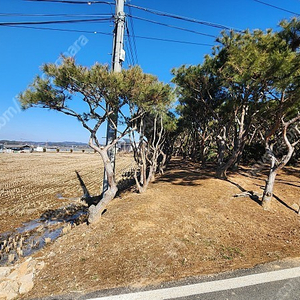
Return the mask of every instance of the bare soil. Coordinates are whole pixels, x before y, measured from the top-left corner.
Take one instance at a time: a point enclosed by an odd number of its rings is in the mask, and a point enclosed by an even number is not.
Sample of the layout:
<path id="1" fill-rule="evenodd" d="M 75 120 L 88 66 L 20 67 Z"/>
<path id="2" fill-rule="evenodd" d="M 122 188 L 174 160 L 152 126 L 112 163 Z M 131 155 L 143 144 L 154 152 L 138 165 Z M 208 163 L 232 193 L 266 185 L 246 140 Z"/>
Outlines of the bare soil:
<path id="1" fill-rule="evenodd" d="M 300 167 L 286 167 L 278 176 L 275 187 L 272 211 L 264 211 L 260 205 L 260 199 L 233 196 L 246 190 L 261 193 L 267 175 L 261 174 L 253 177 L 247 168 L 242 168 L 236 173 L 230 174 L 228 182 L 214 178 L 214 167 L 202 169 L 200 165 L 175 158 L 171 163 L 165 174 L 152 183 L 146 193 L 140 194 L 130 191 L 124 192 L 110 204 L 97 225 L 89 226 L 85 224 L 78 226 L 33 256 L 46 262 L 45 267 L 36 277 L 34 289 L 21 299 L 30 299 L 44 296 L 90 292 L 102 289 L 120 287 L 138 287 L 195 276 L 251 267 L 258 264 L 290 257 L 298 257 L 300 248 L 300 218 L 297 213 L 300 196 Z"/>
<path id="2" fill-rule="evenodd" d="M 103 165 L 100 156 L 95 153 L 44 153 L 0 153 L 0 233 L 6 232 L 18 227 L 24 222 L 39 218 L 44 211 L 56 209 L 78 201 L 84 195 L 75 171 L 79 173 L 82 179 L 85 183 L 91 195 L 98 195 L 102 186 L 103 174 Z M 123 172 L 131 168 L 133 163 L 133 159 L 131 155 L 124 154 L 121 156 L 119 155 L 116 167 L 117 180 L 122 178 Z"/>

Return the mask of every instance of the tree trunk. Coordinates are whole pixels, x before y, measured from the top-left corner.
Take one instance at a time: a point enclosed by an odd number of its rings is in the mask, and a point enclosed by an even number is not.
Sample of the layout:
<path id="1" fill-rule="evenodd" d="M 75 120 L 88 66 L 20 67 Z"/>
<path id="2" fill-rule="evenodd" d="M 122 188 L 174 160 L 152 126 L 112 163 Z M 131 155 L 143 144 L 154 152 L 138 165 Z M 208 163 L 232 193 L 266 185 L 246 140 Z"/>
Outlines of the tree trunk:
<path id="1" fill-rule="evenodd" d="M 245 146 L 246 145 L 246 141 L 243 141 L 243 142 L 240 149 L 239 153 L 236 160 L 234 164 L 234 170 L 236 170 L 237 171 L 241 161 Z"/>
<path id="2" fill-rule="evenodd" d="M 270 210 L 271 208 L 271 204 L 273 193 L 273 189 L 276 176 L 279 170 L 281 170 L 289 161 L 292 156 L 294 150 L 294 146 L 293 148 L 289 143 L 288 147 L 290 145 L 288 153 L 283 157 L 280 163 L 276 166 L 275 165 L 276 158 L 273 156 L 271 159 L 271 166 L 269 174 L 263 195 L 262 201 L 262 205 L 265 210 Z"/>
<path id="3" fill-rule="evenodd" d="M 239 155 L 240 151 L 235 151 L 226 163 L 218 167 L 216 173 L 217 177 L 221 179 L 227 179 L 227 172 L 230 167 L 235 163 Z"/>
<path id="4" fill-rule="evenodd" d="M 162 158 L 159 164 L 159 172 L 161 175 L 164 174 L 164 170 L 166 165 L 167 159 L 167 154 L 165 153 L 162 150 L 160 151 Z"/>
<path id="5" fill-rule="evenodd" d="M 134 175 L 134 176 L 136 183 L 137 188 L 139 193 L 143 193 L 147 190 L 149 183 L 154 181 L 155 179 L 154 168 L 155 167 L 151 166 L 150 167 L 147 175 L 147 169 L 143 167 L 141 168 L 140 179 L 138 178 L 137 173 L 136 171 Z M 141 178 L 144 178 L 143 182 L 141 182 Z"/>
<path id="6" fill-rule="evenodd" d="M 203 167 L 205 167 L 206 163 L 206 152 L 207 148 L 206 148 L 205 144 L 209 137 L 210 136 L 206 136 L 206 132 L 204 132 L 201 137 L 200 148 L 200 160 Z"/>
<path id="7" fill-rule="evenodd" d="M 220 140 L 219 142 L 218 140 L 218 166 L 221 166 L 222 165 L 224 161 L 225 151 L 226 147 L 225 142 L 224 140 Z"/>
<path id="8" fill-rule="evenodd" d="M 108 188 L 106 192 L 104 193 L 102 198 L 99 203 L 95 206 L 96 205 L 91 205 L 89 208 L 89 216 L 88 221 L 90 224 L 94 224 L 99 222 L 102 213 L 105 208 L 109 203 L 112 199 L 113 200 L 118 190 L 114 172 L 112 164 L 108 156 L 107 150 L 101 150 L 97 149 L 102 158 L 104 165 L 104 167 L 106 171 L 108 183 Z"/>
<path id="9" fill-rule="evenodd" d="M 300 119 L 300 113 L 298 115 L 286 123 L 282 117 L 282 121 L 281 119 L 283 125 L 282 136 L 288 150 L 288 153 L 282 157 L 281 161 L 276 165 L 276 159 L 273 152 L 273 147 L 269 144 L 269 140 L 271 133 L 266 139 L 266 150 L 270 153 L 271 157 L 271 166 L 270 171 L 263 195 L 262 204 L 263 208 L 267 210 L 271 209 L 271 202 L 273 194 L 273 189 L 276 176 L 279 170 L 280 170 L 288 163 L 292 156 L 294 152 L 295 146 L 299 141 L 299 139 L 292 144 L 290 142 L 288 138 L 287 133 L 288 127 L 296 122 Z M 273 134 L 278 127 L 278 126 L 274 127 Z"/>
<path id="10" fill-rule="evenodd" d="M 275 168 L 271 168 L 271 169 L 268 176 L 265 187 L 262 200 L 262 207 L 266 210 L 270 210 L 271 208 L 271 202 L 273 195 L 273 191 L 275 180 L 277 173 L 277 169 Z"/>
<path id="11" fill-rule="evenodd" d="M 217 137 L 218 153 L 218 165 L 219 167 L 223 165 L 224 161 L 226 146 L 226 135 L 227 131 L 225 125 L 222 129 L 222 135 L 218 135 Z"/>
<path id="12" fill-rule="evenodd" d="M 117 187 L 112 187 L 114 188 L 108 188 L 103 197 L 97 205 L 91 205 L 89 208 L 89 212 L 88 223 L 91 224 L 95 224 L 99 222 L 103 211 L 104 211 L 106 207 L 114 198 L 118 190 Z"/>

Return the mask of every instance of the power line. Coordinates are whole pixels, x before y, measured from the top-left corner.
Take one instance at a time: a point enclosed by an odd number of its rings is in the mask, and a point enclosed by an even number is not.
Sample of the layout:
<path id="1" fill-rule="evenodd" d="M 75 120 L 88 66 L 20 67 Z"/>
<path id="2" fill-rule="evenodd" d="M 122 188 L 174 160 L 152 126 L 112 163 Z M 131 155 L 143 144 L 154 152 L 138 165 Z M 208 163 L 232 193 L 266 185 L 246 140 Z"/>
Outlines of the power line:
<path id="1" fill-rule="evenodd" d="M 134 64 L 134 59 L 131 51 L 128 45 L 129 44 L 125 42 L 124 44 L 125 44 L 126 55 L 127 59 L 128 57 L 127 62 L 128 60 L 127 64 L 128 66 L 132 66 L 136 64 Z M 126 35 L 127 36 L 127 40 L 130 38 L 128 37 L 130 36 Z"/>
<path id="2" fill-rule="evenodd" d="M 101 17 L 114 16 L 111 14 L 33 14 L 15 13 L 0 13 L 0 17 L 9 17 L 13 16 L 26 17 Z"/>
<path id="3" fill-rule="evenodd" d="M 137 56 L 137 52 L 135 40 L 135 36 L 132 18 L 148 22 L 159 25 L 165 26 L 171 28 L 180 30 L 197 34 L 210 37 L 216 38 L 216 36 L 189 29 L 176 26 L 148 19 L 135 16 L 128 14 L 129 20 L 129 25 L 132 32 L 133 43 L 133 47 L 135 54 L 135 56 Z M 33 14 L 13 13 L 0 13 L 0 17 L 18 16 L 21 17 L 100 17 L 113 16 L 110 14 Z"/>
<path id="4" fill-rule="evenodd" d="M 113 34 L 111 33 L 95 31 L 80 30 L 66 29 L 53 28 L 45 27 L 30 26 L 20 25 L 10 25 L 4 24 L 0 26 L 4 26 L 16 28 L 32 29 L 41 30 L 57 31 L 66 32 L 75 32 L 91 34 L 99 34 L 112 36 Z M 136 35 L 136 38 L 143 39 L 153 40 L 166 42 L 179 43 L 192 45 L 201 46 L 207 46 L 211 47 L 215 45 L 209 44 L 201 43 L 186 41 L 170 39 L 166 39 L 153 37 L 142 36 Z"/>
<path id="5" fill-rule="evenodd" d="M 37 21 L 19 22 L 0 22 L 0 26 L 4 26 L 21 25 L 38 25 L 57 24 L 65 24 L 74 23 L 93 22 L 99 22 L 110 21 L 113 19 L 111 18 L 105 18 L 101 19 L 97 18 L 98 19 L 89 19 L 71 20 L 65 20 L 47 21 Z"/>
<path id="6" fill-rule="evenodd" d="M 133 41 L 134 52 L 135 54 L 137 64 L 139 64 L 138 59 L 138 54 L 136 45 L 135 34 L 134 26 L 132 18 L 129 18 L 129 21 L 132 33 Z M 133 15 L 132 14 L 132 12 L 131 7 L 127 8 L 129 9 L 129 14 Z"/>
<path id="7" fill-rule="evenodd" d="M 127 46 L 128 51 L 131 57 L 132 65 L 135 65 L 135 59 L 131 41 L 131 38 L 127 27 L 126 30 L 127 33 L 126 34 L 128 43 L 125 43 L 125 46 Z"/>
<path id="8" fill-rule="evenodd" d="M 204 21 L 186 17 L 169 13 L 164 12 L 147 8 L 142 7 L 130 4 L 125 4 L 129 7 L 130 7 L 144 11 L 150 13 L 161 16 L 185 21 L 207 26 L 225 30 L 233 30 L 241 32 L 241 30 L 235 29 L 234 28 L 219 24 Z"/>
<path id="9" fill-rule="evenodd" d="M 177 43 L 186 44 L 202 46 L 209 46 L 211 47 L 215 45 L 209 44 L 201 43 L 186 41 L 170 39 L 159 38 L 153 37 L 148 37 L 136 35 L 136 38 L 152 40 L 167 42 Z"/>
<path id="10" fill-rule="evenodd" d="M 127 7 L 129 7 L 137 9 L 150 13 L 162 16 L 181 20 L 198 24 L 212 27 L 225 30 L 231 30 L 233 29 L 240 32 L 241 30 L 236 29 L 224 25 L 195 19 L 182 16 L 164 12 L 134 5 L 130 4 L 126 4 Z M 105 4 L 112 5 L 116 4 L 114 2 L 102 1 L 81 1 L 61 0 L 27 0 L 25 1 L 44 2 L 62 3 L 69 4 L 83 4 L 87 5 L 98 4 Z"/>
<path id="11" fill-rule="evenodd" d="M 300 14 L 286 9 L 270 4 L 259 0 L 254 0 L 254 1 L 270 7 L 286 12 L 299 16 L 300 16 Z"/>
<path id="12" fill-rule="evenodd" d="M 63 29 L 57 28 L 41 27 L 33 26 L 15 25 L 1 25 L 4 26 L 15 28 L 33 29 L 40 30 L 56 31 L 67 32 L 85 33 L 90 34 L 96 34 L 107 35 L 112 36 L 114 34 L 105 32 L 97 31 L 77 30 L 73 29 Z"/>
<path id="13" fill-rule="evenodd" d="M 126 43 L 124 43 L 125 47 L 126 54 L 126 58 L 125 63 L 126 63 L 128 67 L 132 65 L 132 62 L 130 61 L 130 57 L 129 59 L 127 55 L 128 49 L 128 47 Z"/>
<path id="14" fill-rule="evenodd" d="M 25 1 L 38 2 L 48 2 L 57 3 L 74 4 L 83 4 L 87 5 L 98 4 L 105 4 L 112 5 L 116 4 L 114 2 L 102 1 L 79 1 L 61 0 L 27 0 Z"/>
<path id="15" fill-rule="evenodd" d="M 100 4 L 106 4 L 110 6 L 111 11 L 113 11 L 112 6 L 112 5 L 116 4 L 114 2 L 104 1 L 80 1 L 62 0 L 26 0 L 24 1 L 39 2 L 48 2 L 52 3 L 69 4 L 77 4 L 81 5 L 81 4 L 85 5 Z"/>
<path id="16" fill-rule="evenodd" d="M 188 32 L 194 33 L 200 35 L 201 35 L 209 37 L 216 38 L 216 36 L 204 33 L 198 31 L 192 30 L 186 28 L 175 26 L 168 24 L 152 20 L 135 16 L 129 15 L 128 15 L 129 17 L 140 20 L 148 22 L 159 25 L 164 26 L 171 28 Z"/>
<path id="17" fill-rule="evenodd" d="M 128 25 L 127 23 L 126 26 L 126 33 L 128 44 L 129 45 L 125 44 L 125 45 L 129 46 L 127 47 L 129 51 L 130 57 L 131 55 L 132 65 L 135 65 L 135 60 L 134 53 L 131 41 L 131 36 L 129 32 Z"/>

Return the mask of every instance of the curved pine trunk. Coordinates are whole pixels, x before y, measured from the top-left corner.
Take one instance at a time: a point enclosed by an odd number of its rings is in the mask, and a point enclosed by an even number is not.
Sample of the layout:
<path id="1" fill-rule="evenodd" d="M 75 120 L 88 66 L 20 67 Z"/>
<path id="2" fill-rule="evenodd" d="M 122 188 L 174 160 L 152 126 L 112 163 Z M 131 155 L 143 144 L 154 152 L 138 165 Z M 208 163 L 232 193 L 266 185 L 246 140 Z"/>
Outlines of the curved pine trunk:
<path id="1" fill-rule="evenodd" d="M 273 169 L 271 169 L 269 173 L 268 179 L 267 179 L 263 195 L 262 202 L 262 207 L 266 210 L 270 210 L 271 208 L 271 203 L 273 195 L 273 191 L 275 180 L 277 174 L 277 170 Z"/>
<path id="2" fill-rule="evenodd" d="M 300 140 L 299 139 L 292 144 L 289 140 L 287 134 L 288 127 L 296 122 L 300 119 L 300 113 L 298 115 L 286 123 L 283 119 L 281 120 L 283 125 L 282 136 L 288 150 L 288 153 L 282 157 L 281 161 L 276 165 L 276 159 L 273 153 L 272 145 L 271 147 L 268 143 L 268 139 L 267 138 L 266 149 L 272 154 L 271 159 L 271 166 L 268 178 L 263 195 L 262 204 L 263 208 L 267 210 L 271 209 L 271 204 L 273 193 L 274 184 L 277 173 L 288 163 L 292 156 L 294 152 L 295 146 Z M 278 126 L 274 128 L 278 130 Z M 297 131 L 299 134 L 298 128 Z"/>
<path id="3" fill-rule="evenodd" d="M 89 212 L 88 223 L 91 224 L 95 224 L 99 222 L 103 211 L 104 211 L 109 202 L 114 199 L 118 189 L 117 187 L 110 187 L 112 188 L 108 188 L 103 197 L 97 205 L 91 205 L 89 208 Z"/>
<path id="4" fill-rule="evenodd" d="M 138 178 L 137 173 L 138 172 L 135 172 L 134 177 L 136 182 L 137 188 L 139 193 L 143 193 L 147 190 L 149 183 L 155 181 L 155 171 L 154 173 L 155 167 L 151 166 L 150 167 L 147 175 L 147 171 L 146 167 L 141 167 L 140 172 L 141 170 L 140 179 Z M 144 179 L 141 181 L 142 177 Z"/>
<path id="5" fill-rule="evenodd" d="M 113 167 L 106 150 L 101 150 L 97 149 L 98 153 L 101 155 L 104 165 L 105 170 L 106 172 L 108 184 L 108 188 L 103 195 L 102 199 L 100 201 L 97 205 L 91 205 L 89 208 L 89 216 L 88 221 L 90 224 L 94 224 L 100 221 L 100 220 L 102 213 L 107 205 L 114 199 L 118 190 Z"/>
<path id="6" fill-rule="evenodd" d="M 161 175 L 164 174 L 164 170 L 166 165 L 167 159 L 167 154 L 165 153 L 162 150 L 160 151 L 162 158 L 159 164 L 159 172 Z"/>
<path id="7" fill-rule="evenodd" d="M 226 163 L 222 165 L 217 168 L 216 173 L 217 177 L 221 179 L 227 179 L 227 172 L 230 167 L 233 166 L 237 159 L 239 152 L 234 152 L 227 162 Z"/>

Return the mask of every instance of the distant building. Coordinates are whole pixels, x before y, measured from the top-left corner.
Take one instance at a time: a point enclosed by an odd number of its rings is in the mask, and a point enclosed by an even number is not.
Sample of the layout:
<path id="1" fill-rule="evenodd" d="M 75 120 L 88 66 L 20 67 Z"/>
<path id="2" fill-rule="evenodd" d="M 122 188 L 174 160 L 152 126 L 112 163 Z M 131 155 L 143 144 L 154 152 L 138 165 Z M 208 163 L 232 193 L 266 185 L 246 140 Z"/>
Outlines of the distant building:
<path id="1" fill-rule="evenodd" d="M 39 152 L 43 152 L 43 150 L 44 148 L 40 146 L 36 146 L 38 147 L 34 148 L 34 151 Z"/>
<path id="2" fill-rule="evenodd" d="M 122 152 L 120 151 L 127 152 L 132 152 L 132 146 L 130 140 L 131 139 L 125 138 L 119 141 L 117 146 L 118 150 L 118 151 Z"/>
<path id="3" fill-rule="evenodd" d="M 29 145 L 22 145 L 14 144 L 12 145 L 6 144 L 4 145 L 3 146 L 3 150 L 8 153 L 15 152 L 25 153 L 29 153 L 33 152 L 33 147 Z"/>
<path id="4" fill-rule="evenodd" d="M 46 152 L 57 152 L 57 147 L 47 147 L 46 150 Z"/>

